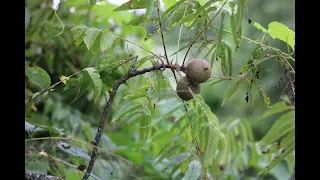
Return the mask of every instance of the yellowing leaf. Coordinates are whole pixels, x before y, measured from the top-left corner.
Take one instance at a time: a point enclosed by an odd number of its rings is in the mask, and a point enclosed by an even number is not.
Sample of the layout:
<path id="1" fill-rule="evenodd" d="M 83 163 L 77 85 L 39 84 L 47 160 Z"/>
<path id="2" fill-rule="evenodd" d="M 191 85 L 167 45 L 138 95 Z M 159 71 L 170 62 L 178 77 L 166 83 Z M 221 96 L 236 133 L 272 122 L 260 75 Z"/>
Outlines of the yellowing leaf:
<path id="1" fill-rule="evenodd" d="M 62 83 L 66 84 L 66 81 L 70 79 L 69 78 L 65 76 L 62 75 L 58 78 L 60 79 Z"/>

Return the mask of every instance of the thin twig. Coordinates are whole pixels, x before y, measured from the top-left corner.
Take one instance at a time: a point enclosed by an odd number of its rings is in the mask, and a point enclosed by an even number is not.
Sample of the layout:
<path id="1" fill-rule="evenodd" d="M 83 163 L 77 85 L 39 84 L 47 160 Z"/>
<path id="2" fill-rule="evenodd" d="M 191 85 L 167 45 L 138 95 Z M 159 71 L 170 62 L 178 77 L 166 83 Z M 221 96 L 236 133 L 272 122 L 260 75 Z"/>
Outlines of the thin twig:
<path id="1" fill-rule="evenodd" d="M 281 100 L 281 98 L 287 88 L 290 83 L 289 81 L 280 95 L 278 102 L 282 101 Z"/>
<path id="2" fill-rule="evenodd" d="M 166 48 L 163 34 L 162 29 L 161 21 L 160 17 L 160 13 L 158 5 L 157 7 L 157 11 L 158 15 L 159 25 L 161 35 L 163 47 L 164 48 L 165 58 L 168 65 L 171 64 L 168 59 Z M 173 69 L 171 69 L 172 72 L 174 76 L 176 82 L 178 82 L 177 78 L 176 77 L 175 73 Z"/>
<path id="3" fill-rule="evenodd" d="M 182 29 L 182 24 L 180 24 L 180 28 L 179 33 L 177 46 L 176 57 L 176 63 L 174 64 L 178 65 L 178 53 L 180 45 L 180 41 Z M 189 5 L 189 3 L 188 3 L 185 10 L 182 19 L 184 17 Z"/>
<path id="4" fill-rule="evenodd" d="M 138 56 L 137 56 L 135 57 L 134 57 L 131 64 L 129 68 L 129 72 L 133 71 L 134 65 L 136 63 Z"/>
<path id="5" fill-rule="evenodd" d="M 162 61 L 162 59 L 157 55 L 152 52 L 137 44 L 128 40 L 123 38 L 119 36 L 117 36 L 118 38 L 128 42 L 138 47 L 139 47 L 144 50 L 158 58 L 158 59 Z"/>
<path id="6" fill-rule="evenodd" d="M 170 64 L 169 60 L 168 59 L 166 48 L 164 40 L 164 36 L 163 35 L 161 21 L 160 16 L 159 7 L 157 7 L 158 18 L 159 22 L 159 26 L 162 40 L 163 48 L 164 48 L 165 58 L 168 64 Z"/>
<path id="7" fill-rule="evenodd" d="M 182 66 L 184 66 L 185 61 L 188 54 L 191 48 L 195 42 L 200 36 L 205 29 L 212 23 L 215 18 L 220 12 L 225 5 L 228 1 L 229 0 L 226 0 L 219 10 L 218 11 L 214 16 L 206 25 L 200 32 L 192 42 L 189 47 L 186 53 L 183 61 Z"/>

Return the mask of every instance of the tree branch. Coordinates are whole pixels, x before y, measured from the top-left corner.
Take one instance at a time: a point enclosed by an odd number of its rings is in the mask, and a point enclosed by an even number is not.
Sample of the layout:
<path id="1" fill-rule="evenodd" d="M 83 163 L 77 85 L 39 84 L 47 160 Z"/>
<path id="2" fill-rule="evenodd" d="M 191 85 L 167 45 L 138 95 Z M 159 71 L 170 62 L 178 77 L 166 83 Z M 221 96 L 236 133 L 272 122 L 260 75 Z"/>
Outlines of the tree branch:
<path id="1" fill-rule="evenodd" d="M 103 131 L 106 116 L 108 115 L 111 106 L 113 102 L 118 89 L 120 85 L 124 83 L 129 79 L 138 75 L 140 75 L 149 72 L 159 70 L 161 70 L 161 68 L 168 68 L 177 70 L 181 70 L 181 67 L 176 65 L 168 64 L 162 64 L 140 70 L 134 70 L 133 67 L 138 57 L 137 55 L 134 60 L 133 60 L 128 73 L 123 77 L 117 80 L 110 95 L 109 99 L 100 118 L 98 130 L 94 140 L 92 143 L 94 146 L 89 164 L 89 165 L 82 180 L 87 180 L 93 168 L 98 152 L 98 147 Z"/>
<path id="2" fill-rule="evenodd" d="M 166 48 L 164 40 L 164 36 L 163 35 L 161 22 L 159 8 L 157 5 L 157 10 L 159 22 L 159 26 L 161 35 L 162 41 L 163 46 L 166 60 L 168 64 L 170 64 L 168 58 L 166 50 Z"/>
<path id="3" fill-rule="evenodd" d="M 54 176 L 42 174 L 38 174 L 25 172 L 25 180 L 64 180 L 62 179 Z"/>

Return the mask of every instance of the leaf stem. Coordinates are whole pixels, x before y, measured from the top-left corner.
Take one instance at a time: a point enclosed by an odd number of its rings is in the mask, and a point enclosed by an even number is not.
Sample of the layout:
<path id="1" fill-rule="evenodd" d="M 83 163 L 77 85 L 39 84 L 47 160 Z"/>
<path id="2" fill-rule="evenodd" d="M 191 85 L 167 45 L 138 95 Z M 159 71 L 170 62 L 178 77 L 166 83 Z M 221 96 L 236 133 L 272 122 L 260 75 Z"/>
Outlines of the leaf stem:
<path id="1" fill-rule="evenodd" d="M 137 44 L 126 39 L 119 36 L 117 36 L 118 38 L 128 42 L 138 47 L 139 47 L 144 50 L 158 58 L 161 62 L 163 60 L 157 55 L 152 52 Z"/>

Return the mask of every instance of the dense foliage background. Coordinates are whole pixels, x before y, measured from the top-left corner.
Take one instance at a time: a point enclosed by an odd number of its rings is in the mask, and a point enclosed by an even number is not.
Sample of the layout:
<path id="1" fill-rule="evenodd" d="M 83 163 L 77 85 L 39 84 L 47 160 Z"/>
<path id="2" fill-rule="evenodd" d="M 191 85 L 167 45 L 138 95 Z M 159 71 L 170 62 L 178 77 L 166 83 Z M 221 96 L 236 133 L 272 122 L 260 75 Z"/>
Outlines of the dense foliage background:
<path id="1" fill-rule="evenodd" d="M 181 50 L 178 54 L 180 66 L 188 46 L 201 30 L 206 29 L 192 47 L 187 59 L 198 58 L 205 59 L 213 65 L 212 79 L 201 85 L 201 95 L 188 103 L 188 114 L 184 108 L 184 103 L 175 93 L 176 82 L 171 71 L 167 69 L 161 73 L 156 71 L 131 78 L 120 87 L 107 117 L 99 147 L 99 155 L 92 172 L 94 179 L 195 179 L 206 176 L 206 171 L 202 169 L 205 164 L 190 134 L 202 132 L 199 125 L 199 132 L 193 132 L 188 128 L 193 119 L 197 122 L 197 117 L 211 120 L 219 124 L 218 129 L 204 135 L 211 138 L 204 140 L 205 144 L 217 143 L 217 147 L 210 156 L 214 161 L 209 163 L 208 178 L 215 177 L 224 179 L 289 179 L 294 167 L 294 100 L 290 82 L 290 78 L 294 79 L 294 46 L 279 37 L 293 32 L 293 45 L 294 43 L 294 10 L 295 2 L 291 0 L 248 1 L 247 7 L 242 8 L 243 17 L 240 22 L 242 36 L 238 49 L 234 39 L 234 28 L 229 17 L 238 15 L 233 7 L 247 1 L 230 1 L 223 6 L 224 1 L 189 0 L 181 1 L 162 0 L 160 11 L 162 18 L 162 29 L 169 61 L 175 62 L 178 42 Z M 66 179 L 81 179 L 90 159 L 92 148 L 90 144 L 96 134 L 100 117 L 110 96 L 112 88 L 116 81 L 127 73 L 130 65 L 130 59 L 138 55 L 138 60 L 135 68 L 140 69 L 160 64 L 147 50 L 159 56 L 164 57 L 162 39 L 160 33 L 157 8 L 150 8 L 150 1 L 131 1 L 131 5 L 119 1 L 69 0 L 65 1 L 37 0 L 26 0 L 25 5 L 26 32 L 25 37 L 25 56 L 26 70 L 25 87 L 26 107 L 25 116 L 26 144 L 26 154 L 25 167 L 27 172 L 49 174 Z M 271 33 L 264 33 L 262 27 L 269 29 L 272 22 L 279 22 L 276 27 L 288 27 L 291 31 L 274 31 L 277 38 L 272 38 Z M 224 7 L 211 25 L 205 28 L 206 24 L 222 6 Z M 227 139 L 227 144 L 218 138 L 222 133 Z M 291 151 L 281 159 L 288 146 Z M 181 33 L 179 24 L 184 22 Z M 181 20 L 189 14 L 189 19 Z M 167 11 L 174 6 L 172 12 Z"/>

